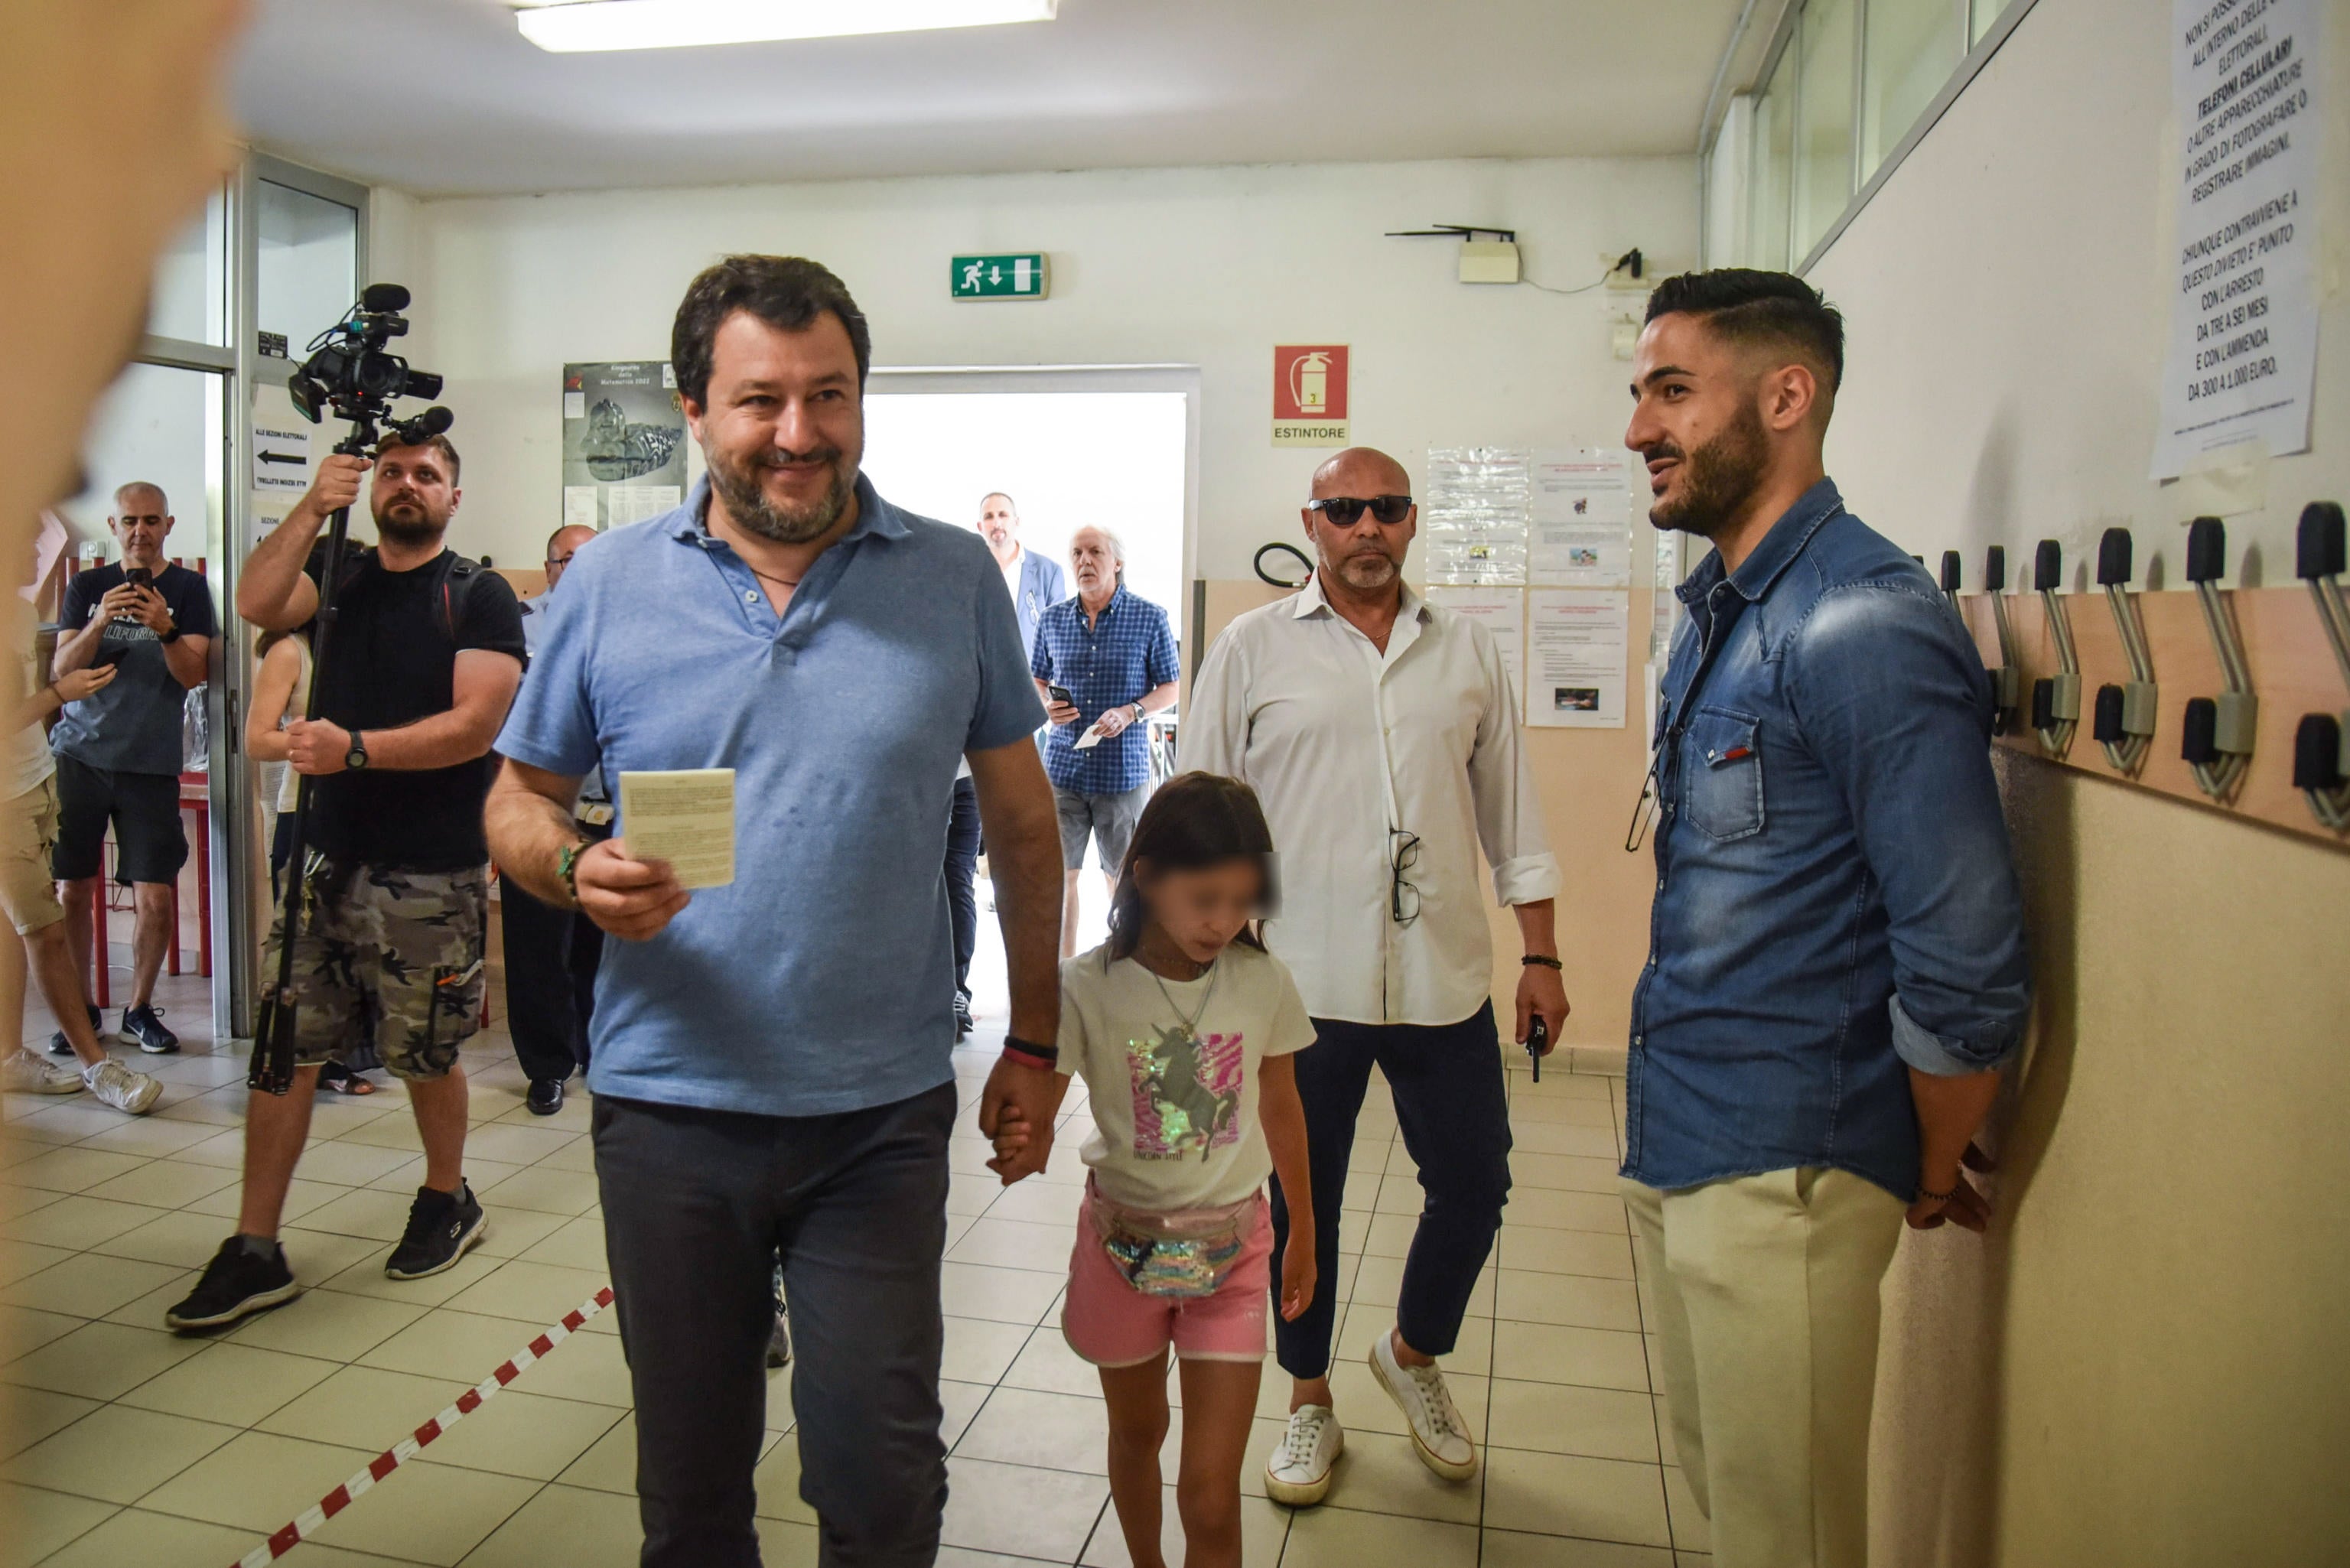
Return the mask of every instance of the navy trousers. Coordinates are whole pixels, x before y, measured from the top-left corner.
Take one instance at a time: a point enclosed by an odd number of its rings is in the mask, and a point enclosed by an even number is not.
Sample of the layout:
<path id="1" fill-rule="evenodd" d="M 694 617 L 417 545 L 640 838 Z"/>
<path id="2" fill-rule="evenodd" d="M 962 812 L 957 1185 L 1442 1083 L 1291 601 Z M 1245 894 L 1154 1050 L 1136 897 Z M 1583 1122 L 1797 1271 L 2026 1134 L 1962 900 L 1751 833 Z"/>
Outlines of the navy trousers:
<path id="1" fill-rule="evenodd" d="M 1428 1355 L 1442 1355 L 1453 1350 L 1468 1303 L 1497 1233 L 1510 1186 L 1508 1157 L 1513 1143 L 1494 1012 L 1490 1002 L 1468 1020 L 1449 1026 L 1376 1025 L 1315 1018 L 1316 1043 L 1292 1058 L 1306 1124 L 1317 1272 L 1315 1299 L 1294 1323 L 1274 1315 L 1277 1360 L 1294 1378 L 1325 1376 L 1331 1361 L 1341 1216 L 1356 1124 L 1374 1065 L 1388 1078 L 1404 1145 L 1418 1166 L 1425 1199 L 1402 1279 L 1397 1321 L 1406 1345 Z M 1276 1177 L 1272 1208 L 1276 1241 L 1273 1276 L 1276 1309 L 1290 1215 Z"/>
<path id="2" fill-rule="evenodd" d="M 616 1307 L 636 1403 L 642 1568 L 759 1568 L 753 1480 L 763 1441 L 775 1259 L 781 1252 L 795 1349 L 791 1373 L 803 1499 L 818 1516 L 821 1568 L 930 1568 L 936 1556 L 948 1482 L 939 1389 L 943 1334 L 941 1290 L 950 1135 L 958 1104 L 951 1083 L 901 1102 L 836 1116 L 785 1118 L 596 1097 L 592 1132 Z"/>

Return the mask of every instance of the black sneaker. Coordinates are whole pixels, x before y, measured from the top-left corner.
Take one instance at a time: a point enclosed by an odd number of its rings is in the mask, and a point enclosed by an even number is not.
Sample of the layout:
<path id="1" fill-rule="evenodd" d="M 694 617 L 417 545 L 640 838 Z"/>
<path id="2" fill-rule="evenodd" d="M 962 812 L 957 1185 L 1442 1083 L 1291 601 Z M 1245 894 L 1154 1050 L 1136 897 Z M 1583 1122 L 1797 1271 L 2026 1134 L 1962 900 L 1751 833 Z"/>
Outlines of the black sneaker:
<path id="1" fill-rule="evenodd" d="M 120 1033 L 124 1039 L 138 1045 L 142 1052 L 154 1054 L 174 1054 L 180 1051 L 179 1038 L 161 1023 L 161 1010 L 149 1006 L 125 1008 Z"/>
<path id="2" fill-rule="evenodd" d="M 53 1032 L 49 1046 L 50 1052 L 55 1054 L 68 1055 L 73 1054 L 73 1048 L 63 1031 Z M 87 1010 L 93 1033 L 102 1044 L 104 1040 L 101 1010 L 95 1006 L 88 1006 Z"/>
<path id="3" fill-rule="evenodd" d="M 967 997 L 958 994 L 954 1002 L 954 1013 L 958 1040 L 966 1038 L 973 1033 L 975 1025 Z"/>
<path id="4" fill-rule="evenodd" d="M 244 1237 L 234 1236 L 221 1245 L 192 1293 L 165 1313 L 166 1326 L 178 1331 L 215 1328 L 293 1299 L 302 1289 L 288 1267 L 282 1248 L 273 1245 L 265 1255 L 249 1250 Z"/>
<path id="5" fill-rule="evenodd" d="M 486 1216 L 466 1183 L 453 1196 L 421 1187 L 413 1202 L 403 1238 L 384 1264 L 387 1276 L 396 1280 L 415 1280 L 453 1268 L 464 1252 L 487 1236 Z"/>
<path id="6" fill-rule="evenodd" d="M 526 1098 L 527 1108 L 535 1115 L 551 1116 L 562 1109 L 566 1096 L 565 1082 L 559 1079 L 535 1079 L 530 1082 Z"/>

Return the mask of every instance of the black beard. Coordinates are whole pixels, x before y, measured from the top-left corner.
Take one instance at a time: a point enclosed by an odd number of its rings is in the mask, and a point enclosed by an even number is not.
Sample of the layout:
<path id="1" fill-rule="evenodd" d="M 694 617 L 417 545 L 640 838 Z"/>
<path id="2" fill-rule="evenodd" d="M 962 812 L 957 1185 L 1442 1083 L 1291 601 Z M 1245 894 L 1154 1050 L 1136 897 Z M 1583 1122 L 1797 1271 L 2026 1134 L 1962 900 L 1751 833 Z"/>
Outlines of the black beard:
<path id="1" fill-rule="evenodd" d="M 838 523 L 853 493 L 858 471 L 845 463 L 837 451 L 830 453 L 834 481 L 824 496 L 809 505 L 796 509 L 779 507 L 768 500 L 759 482 L 759 464 L 742 464 L 706 448 L 712 486 L 733 521 L 756 535 L 775 543 L 794 545 L 808 543 L 822 536 Z"/>
<path id="2" fill-rule="evenodd" d="M 400 504 L 377 514 L 376 522 L 380 538 L 408 545 L 418 546 L 438 543 L 445 536 L 446 520 L 435 520 L 421 507 Z"/>
<path id="3" fill-rule="evenodd" d="M 1681 456 L 1685 470 L 1681 495 L 1676 503 L 1659 502 L 1650 508 L 1649 520 L 1658 530 L 1677 530 L 1711 539 L 1741 513 L 1761 486 L 1769 460 L 1768 441 L 1756 401 L 1748 400 L 1724 430 L 1685 457 L 1675 448 L 1656 449 L 1650 455 Z"/>

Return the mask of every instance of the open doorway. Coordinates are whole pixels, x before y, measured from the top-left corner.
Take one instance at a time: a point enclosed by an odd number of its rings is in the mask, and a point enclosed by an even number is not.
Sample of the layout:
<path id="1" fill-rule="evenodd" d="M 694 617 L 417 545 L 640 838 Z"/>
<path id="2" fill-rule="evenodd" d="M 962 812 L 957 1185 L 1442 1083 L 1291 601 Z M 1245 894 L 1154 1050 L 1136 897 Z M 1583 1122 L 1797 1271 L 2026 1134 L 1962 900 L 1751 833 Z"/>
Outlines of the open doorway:
<path id="1" fill-rule="evenodd" d="M 1167 610 L 1179 639 L 1194 546 L 1198 373 L 1184 368 L 1149 367 L 1026 370 L 875 370 L 866 399 L 866 469 L 880 493 L 899 506 L 960 526 L 976 528 L 984 497 L 1001 492 L 1016 505 L 1023 546 L 1067 568 L 1068 538 L 1088 524 L 1116 533 L 1126 551 L 1125 588 Z M 973 1014 L 983 1030 L 1002 1028 L 1008 1012 L 1007 976 L 984 862 L 978 884 L 980 920 L 971 976 Z M 1079 951 L 1097 944 L 1105 936 L 1108 889 L 1089 852 L 1080 889 Z M 1173 709 L 1154 720 L 1154 755 L 1170 757 L 1179 713 Z"/>

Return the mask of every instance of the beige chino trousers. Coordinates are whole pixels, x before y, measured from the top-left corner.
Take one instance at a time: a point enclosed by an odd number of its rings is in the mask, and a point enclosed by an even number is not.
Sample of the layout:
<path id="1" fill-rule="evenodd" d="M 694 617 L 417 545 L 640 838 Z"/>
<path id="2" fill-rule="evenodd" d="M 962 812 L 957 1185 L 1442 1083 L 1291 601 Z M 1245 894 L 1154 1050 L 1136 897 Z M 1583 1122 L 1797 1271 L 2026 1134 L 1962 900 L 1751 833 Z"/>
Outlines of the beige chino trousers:
<path id="1" fill-rule="evenodd" d="M 1866 1179 L 1835 1169 L 1801 1168 L 1726 1179 L 1669 1193 L 1627 1180 L 1622 1187 L 1655 1304 L 1673 1439 L 1688 1483 L 1710 1521 L 1715 1568 L 1866 1568 L 1866 1462 L 1880 1316 L 1879 1288 L 1898 1239 L 1906 1205 Z"/>

